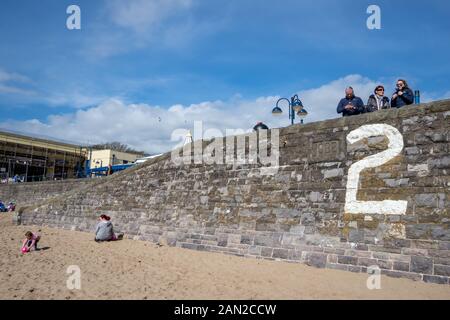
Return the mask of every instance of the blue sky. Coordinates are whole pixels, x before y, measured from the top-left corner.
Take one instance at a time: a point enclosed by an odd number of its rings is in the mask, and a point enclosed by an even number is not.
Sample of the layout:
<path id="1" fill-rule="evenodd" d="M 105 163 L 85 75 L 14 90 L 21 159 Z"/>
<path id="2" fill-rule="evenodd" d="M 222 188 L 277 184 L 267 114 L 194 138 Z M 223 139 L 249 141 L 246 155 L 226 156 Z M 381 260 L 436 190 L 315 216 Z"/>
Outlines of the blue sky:
<path id="1" fill-rule="evenodd" d="M 46 135 L 61 139 L 85 143 L 118 140 L 152 153 L 166 151 L 171 142 L 171 132 L 178 128 L 191 129 L 194 121 L 204 121 L 207 128 L 249 128 L 259 119 L 273 126 L 288 125 L 288 119 L 273 119 L 270 112 L 277 98 L 299 93 L 310 114 L 307 122 L 336 117 L 336 105 L 346 85 L 353 85 L 364 101 L 377 83 L 384 83 L 390 93 L 398 77 L 407 78 L 414 89 L 420 89 L 425 100 L 450 98 L 450 23 L 448 19 L 450 3 L 444 0 L 418 1 L 380 1 L 318 0 L 314 1 L 200 0 L 40 0 L 3 0 L 0 5 L 0 128 Z M 373 3 L 381 7 L 382 30 L 370 30 L 366 27 L 367 7 Z M 81 30 L 67 30 L 66 25 L 66 8 L 74 3 L 81 8 Z"/>

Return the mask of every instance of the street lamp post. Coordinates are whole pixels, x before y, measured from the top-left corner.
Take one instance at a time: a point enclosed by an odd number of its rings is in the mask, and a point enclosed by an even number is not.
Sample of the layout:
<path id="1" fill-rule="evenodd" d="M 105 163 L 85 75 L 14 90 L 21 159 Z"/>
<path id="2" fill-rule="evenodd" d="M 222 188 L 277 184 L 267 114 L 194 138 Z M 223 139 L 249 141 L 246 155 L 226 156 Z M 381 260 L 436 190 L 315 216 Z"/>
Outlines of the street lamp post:
<path id="1" fill-rule="evenodd" d="M 298 95 L 294 95 L 290 100 L 286 98 L 280 98 L 277 102 L 275 108 L 271 111 L 274 116 L 282 115 L 283 111 L 279 106 L 280 101 L 287 101 L 289 106 L 289 118 L 291 121 L 292 126 L 294 123 L 296 113 L 297 115 L 301 120 L 302 125 L 303 124 L 303 120 L 308 114 L 308 113 L 304 107 L 303 104 L 299 98 Z"/>

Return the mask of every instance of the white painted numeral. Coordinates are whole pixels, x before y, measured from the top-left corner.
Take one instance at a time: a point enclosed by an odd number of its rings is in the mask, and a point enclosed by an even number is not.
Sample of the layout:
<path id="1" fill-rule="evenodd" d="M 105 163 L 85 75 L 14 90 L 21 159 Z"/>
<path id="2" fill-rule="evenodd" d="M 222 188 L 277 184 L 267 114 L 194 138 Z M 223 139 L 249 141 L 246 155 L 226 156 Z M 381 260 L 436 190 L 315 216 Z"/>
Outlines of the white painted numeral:
<path id="1" fill-rule="evenodd" d="M 402 152 L 404 146 L 403 137 L 397 129 L 389 125 L 383 124 L 364 125 L 348 134 L 347 141 L 350 144 L 356 143 L 362 139 L 377 136 L 386 136 L 389 140 L 389 144 L 388 149 L 380 153 L 367 157 L 362 160 L 355 163 L 349 168 L 346 195 L 345 212 L 353 214 L 383 214 L 402 215 L 406 213 L 407 205 L 407 201 L 395 201 L 391 200 L 377 201 L 357 201 L 358 186 L 360 178 L 360 174 L 364 169 L 377 167 L 382 165 L 394 158 Z"/>

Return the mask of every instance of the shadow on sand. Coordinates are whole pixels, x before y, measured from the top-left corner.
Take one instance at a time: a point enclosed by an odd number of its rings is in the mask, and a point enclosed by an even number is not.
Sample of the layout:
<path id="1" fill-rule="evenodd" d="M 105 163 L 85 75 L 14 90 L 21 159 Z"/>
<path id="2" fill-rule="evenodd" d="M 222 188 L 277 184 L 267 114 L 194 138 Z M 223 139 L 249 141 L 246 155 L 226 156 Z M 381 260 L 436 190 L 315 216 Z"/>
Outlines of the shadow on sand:
<path id="1" fill-rule="evenodd" d="M 39 248 L 35 251 L 45 251 L 51 249 L 50 247 L 41 247 L 43 248 Z"/>

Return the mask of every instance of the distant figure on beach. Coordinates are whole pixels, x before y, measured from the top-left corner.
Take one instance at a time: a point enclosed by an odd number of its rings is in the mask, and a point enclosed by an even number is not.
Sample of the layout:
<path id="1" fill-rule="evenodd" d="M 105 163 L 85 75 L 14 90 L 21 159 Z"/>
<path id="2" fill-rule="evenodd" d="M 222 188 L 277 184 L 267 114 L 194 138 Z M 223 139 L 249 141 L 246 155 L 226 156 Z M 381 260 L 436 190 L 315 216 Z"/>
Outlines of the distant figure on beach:
<path id="1" fill-rule="evenodd" d="M 15 203 L 11 201 L 11 203 L 10 201 L 7 207 L 7 211 L 10 212 L 14 212 L 16 207 Z"/>
<path id="2" fill-rule="evenodd" d="M 123 236 L 123 234 L 118 234 L 117 236 L 115 235 L 113 225 L 109 216 L 102 214 L 99 219 L 101 221 L 97 224 L 95 232 L 95 241 L 97 242 L 122 240 Z"/>
<path id="3" fill-rule="evenodd" d="M 114 173 L 113 168 L 112 170 L 112 166 L 110 163 L 108 166 L 107 176 L 108 176 Z"/>
<path id="4" fill-rule="evenodd" d="M 7 208 L 6 207 L 2 201 L 1 199 L 0 202 L 0 212 L 7 212 Z"/>
<path id="5" fill-rule="evenodd" d="M 33 249 L 36 251 L 38 250 L 37 245 L 41 238 L 39 234 L 33 233 L 30 231 L 29 231 L 25 233 L 26 238 L 23 242 L 21 251 L 24 253 L 29 252 Z"/>

